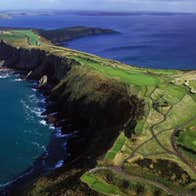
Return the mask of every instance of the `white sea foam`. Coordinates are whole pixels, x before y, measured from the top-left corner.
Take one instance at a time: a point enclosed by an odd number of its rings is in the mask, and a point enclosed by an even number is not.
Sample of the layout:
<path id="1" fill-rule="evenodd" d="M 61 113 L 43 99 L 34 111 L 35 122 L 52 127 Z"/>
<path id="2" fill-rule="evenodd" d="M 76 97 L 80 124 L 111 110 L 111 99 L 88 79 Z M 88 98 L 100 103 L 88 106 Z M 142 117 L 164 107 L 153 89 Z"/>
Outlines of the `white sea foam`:
<path id="1" fill-rule="evenodd" d="M 70 133 L 72 134 L 62 134 L 62 133 L 61 129 L 57 128 L 56 129 L 55 136 L 58 138 L 67 138 L 72 136 L 74 134 Z"/>
<path id="2" fill-rule="evenodd" d="M 32 88 L 32 89 L 35 93 L 37 90 L 38 89 Z"/>
<path id="3" fill-rule="evenodd" d="M 30 96 L 29 94 L 29 99 L 31 103 L 35 103 L 39 101 L 35 94 L 31 94 Z"/>
<path id="4" fill-rule="evenodd" d="M 38 100 L 40 101 L 38 102 L 42 103 L 46 103 L 46 102 L 45 98 L 43 98 Z"/>
<path id="5" fill-rule="evenodd" d="M 45 126 L 47 125 L 47 122 L 44 120 L 40 120 L 40 124 L 41 124 Z"/>
<path id="6" fill-rule="evenodd" d="M 0 79 L 5 79 L 11 76 L 10 75 L 9 73 L 4 73 L 6 74 L 0 74 Z"/>
<path id="7" fill-rule="evenodd" d="M 19 82 L 23 80 L 21 78 L 17 78 L 13 80 L 17 82 Z"/>
<path id="8" fill-rule="evenodd" d="M 25 112 L 28 116 L 29 118 L 31 115 L 29 117 L 29 111 L 31 114 L 35 114 L 38 118 L 39 117 L 43 116 L 41 115 L 45 110 L 46 109 L 37 107 L 31 108 L 30 105 L 27 104 L 25 100 L 21 100 L 21 104 L 22 103 L 25 110 Z"/>
<path id="9" fill-rule="evenodd" d="M 30 96 L 29 94 L 29 98 L 32 100 L 35 100 L 36 96 L 35 94 L 31 94 Z"/>
<path id="10" fill-rule="evenodd" d="M 57 168 L 61 168 L 63 166 L 64 162 L 64 160 L 59 160 L 56 164 L 54 168 L 57 169 Z"/>
<path id="11" fill-rule="evenodd" d="M 49 129 L 54 130 L 55 130 L 55 126 L 51 124 L 49 125 Z"/>

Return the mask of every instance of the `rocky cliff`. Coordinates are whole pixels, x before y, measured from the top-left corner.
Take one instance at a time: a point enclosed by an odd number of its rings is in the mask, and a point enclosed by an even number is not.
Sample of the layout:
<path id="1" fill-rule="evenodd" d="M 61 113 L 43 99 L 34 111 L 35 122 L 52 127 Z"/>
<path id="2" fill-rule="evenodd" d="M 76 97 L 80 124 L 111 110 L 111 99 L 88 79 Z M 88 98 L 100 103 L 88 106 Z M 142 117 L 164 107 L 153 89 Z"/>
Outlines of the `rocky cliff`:
<path id="1" fill-rule="evenodd" d="M 44 85 L 40 90 L 47 96 L 48 104 L 47 114 L 58 113 L 58 117 L 54 118 L 53 123 L 60 125 L 63 131 L 66 131 L 63 121 L 69 116 L 75 130 L 79 130 L 78 137 L 71 139 L 68 144 L 68 149 L 72 156 L 65 166 L 61 169 L 61 173 L 57 171 L 52 174 L 53 181 L 58 180 L 60 175 L 66 181 L 70 179 L 70 184 L 65 184 L 59 191 L 52 190 L 50 195 L 59 195 L 67 190 L 73 192 L 75 188 L 75 194 L 82 192 L 85 186 L 80 183 L 79 178 L 80 174 L 96 164 L 96 159 L 104 153 L 110 146 L 119 133 L 124 127 L 127 121 L 138 119 L 142 115 L 143 109 L 143 102 L 134 95 L 128 93 L 126 85 L 114 79 L 105 77 L 101 74 L 93 70 L 88 70 L 75 58 L 71 57 L 64 52 L 63 48 L 51 48 L 54 46 L 27 48 L 17 48 L 1 41 L 0 46 L 0 60 L 3 62 L 3 66 L 9 67 L 21 72 L 24 76 L 28 75 L 29 78 L 37 80 L 43 79 L 43 75 L 46 79 Z M 32 191 L 35 191 L 31 183 L 28 183 L 28 188 L 20 187 L 11 191 L 10 195 L 16 195 L 23 192 L 27 195 L 37 195 Z M 46 181 L 44 184 L 44 190 L 47 189 L 49 181 L 48 177 L 43 177 Z M 58 49 L 61 53 L 58 56 L 55 51 Z M 78 182 L 71 184 L 72 180 Z M 89 61 L 90 56 L 86 55 Z M 58 183 L 54 186 L 60 186 Z"/>

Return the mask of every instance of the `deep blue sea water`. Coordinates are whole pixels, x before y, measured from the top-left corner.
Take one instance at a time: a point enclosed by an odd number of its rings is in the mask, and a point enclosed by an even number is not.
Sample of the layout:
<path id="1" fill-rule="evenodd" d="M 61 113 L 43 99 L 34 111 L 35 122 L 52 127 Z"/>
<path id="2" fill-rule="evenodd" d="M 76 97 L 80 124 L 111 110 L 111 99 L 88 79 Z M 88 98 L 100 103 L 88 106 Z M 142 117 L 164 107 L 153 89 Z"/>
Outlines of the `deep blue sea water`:
<path id="1" fill-rule="evenodd" d="M 71 48 L 95 54 L 100 56 L 117 60 L 128 64 L 151 68 L 192 69 L 196 69 L 196 15 L 187 15 L 177 14 L 171 15 L 163 14 L 159 15 L 155 14 L 135 14 L 128 16 L 91 16 L 68 14 L 62 14 L 54 16 L 19 16 L 12 19 L 0 19 L 0 26 L 38 28 L 52 29 L 61 27 L 80 26 L 90 26 L 106 28 L 110 28 L 121 32 L 121 34 L 96 36 L 83 38 L 66 43 L 65 46 Z M 51 133 L 50 127 L 46 125 L 43 119 L 40 115 L 44 108 L 44 100 L 43 96 L 34 90 L 31 83 L 24 81 L 19 81 L 17 76 L 12 74 L 0 73 L 0 185 L 8 182 L 29 167 L 35 159 L 45 151 L 48 144 Z"/>
<path id="2" fill-rule="evenodd" d="M 33 83 L 30 83 L 25 81 L 21 81 L 18 76 L 13 74 L 9 72 L 0 72 L 0 186 L 5 183 L 12 179 L 32 165 L 33 160 L 34 160 L 42 153 L 46 150 L 51 132 L 45 122 L 41 116 L 41 114 L 44 110 L 45 101 L 43 96 L 37 92 L 32 87 Z"/>
<path id="3" fill-rule="evenodd" d="M 67 47 L 95 54 L 104 57 L 118 60 L 128 64 L 146 67 L 157 68 L 189 69 L 196 69 L 196 27 L 195 23 L 196 19 L 196 14 L 140 14 L 142 13 L 125 16 L 95 16 L 71 14 L 63 14 L 43 16 L 19 16 L 9 20 L 5 19 L 0 19 L 0 26 L 22 27 L 39 28 L 51 29 L 63 27 L 78 26 L 90 26 L 106 28 L 110 28 L 121 32 L 121 34 L 115 35 L 104 35 L 84 38 L 72 41 L 64 45 Z"/>

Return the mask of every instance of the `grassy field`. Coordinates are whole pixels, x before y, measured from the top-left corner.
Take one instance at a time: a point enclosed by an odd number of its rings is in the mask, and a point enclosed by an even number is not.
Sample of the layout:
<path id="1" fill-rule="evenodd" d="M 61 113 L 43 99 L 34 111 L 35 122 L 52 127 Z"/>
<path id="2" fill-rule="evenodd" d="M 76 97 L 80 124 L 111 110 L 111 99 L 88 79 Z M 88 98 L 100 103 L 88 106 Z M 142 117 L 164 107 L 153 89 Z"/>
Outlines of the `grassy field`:
<path id="1" fill-rule="evenodd" d="M 1 33 L 0 34 L 0 39 L 4 40 L 8 42 L 15 43 L 21 45 L 21 44 L 34 45 L 39 45 L 40 41 L 39 40 L 39 36 L 36 34 L 31 30 L 12 30 L 6 31 L 6 30 Z"/>
<path id="2" fill-rule="evenodd" d="M 131 137 L 126 136 L 125 130 L 119 130 L 119 135 L 111 148 L 105 152 L 105 156 L 101 156 L 98 161 L 96 168 L 104 167 L 104 171 L 97 169 L 96 172 L 87 172 L 81 176 L 81 181 L 87 185 L 96 192 L 107 195 L 126 195 L 125 193 L 132 194 L 134 190 L 133 186 L 121 186 L 127 178 L 132 184 L 136 184 L 141 183 L 137 187 L 137 194 L 146 195 L 156 195 L 158 189 L 159 195 L 177 195 L 180 193 L 183 195 L 196 195 L 194 183 L 196 182 L 196 154 L 191 152 L 196 150 L 196 98 L 195 85 L 196 71 L 159 70 L 138 68 L 133 66 L 128 66 L 116 61 L 100 58 L 96 56 L 52 45 L 43 44 L 39 45 L 39 38 L 31 30 L 19 31 L 14 30 L 0 35 L 0 39 L 4 39 L 9 42 L 19 43 L 21 40 L 31 48 L 38 48 L 52 54 L 71 60 L 77 61 L 78 65 L 73 67 L 70 71 L 66 79 L 63 79 L 56 88 L 60 88 L 66 82 L 71 90 L 73 99 L 77 97 L 78 100 L 83 97 L 90 102 L 97 102 L 103 101 L 108 94 L 102 94 L 97 91 L 104 82 L 109 81 L 113 84 L 124 84 L 129 95 L 135 95 L 144 101 L 144 114 L 142 118 L 138 120 L 133 128 Z M 111 170 L 119 176 L 118 181 L 114 181 L 108 182 L 104 175 Z"/>
<path id="3" fill-rule="evenodd" d="M 196 130 L 194 130 L 188 129 L 190 130 L 186 130 L 182 132 L 181 132 L 177 140 L 177 143 L 181 145 L 186 147 L 186 148 L 190 149 L 196 153 Z"/>
<path id="4" fill-rule="evenodd" d="M 81 177 L 81 181 L 88 184 L 89 187 L 98 192 L 108 195 L 113 195 L 126 196 L 126 194 L 122 193 L 119 188 L 113 185 L 107 183 L 101 179 L 100 179 L 94 175 L 88 174 L 86 174 Z"/>
<path id="5" fill-rule="evenodd" d="M 121 133 L 115 142 L 112 148 L 110 148 L 112 149 L 108 151 L 105 157 L 105 159 L 112 160 L 113 160 L 115 156 L 122 148 L 125 143 L 126 139 L 124 135 L 124 133 Z"/>
<path id="6" fill-rule="evenodd" d="M 190 80 L 188 83 L 188 84 L 191 89 L 191 90 L 193 93 L 196 92 L 196 80 Z"/>
<path id="7" fill-rule="evenodd" d="M 127 163 L 130 167 L 132 167 L 130 175 L 138 176 L 141 177 L 146 183 L 148 185 L 153 182 L 159 182 L 159 185 L 155 186 L 156 188 L 166 186 L 169 190 L 162 188 L 163 191 L 172 193 L 174 195 L 182 192 L 187 193 L 194 194 L 195 189 L 187 185 L 194 183 L 196 179 L 195 170 L 196 163 L 194 162 L 196 155 L 185 152 L 182 152 L 182 149 L 178 149 L 178 145 L 184 146 L 188 149 L 195 150 L 195 134 L 196 110 L 195 94 L 187 89 L 185 84 L 188 78 L 196 77 L 196 73 L 190 72 L 190 77 L 187 72 L 185 78 L 183 78 L 184 73 L 168 73 L 159 71 L 152 72 L 155 70 L 135 69 L 125 70 L 121 67 L 100 65 L 94 62 L 90 63 L 88 61 L 77 59 L 83 64 L 107 77 L 115 79 L 127 84 L 130 88 L 130 92 L 134 93 L 143 98 L 146 104 L 145 115 L 137 124 L 135 128 L 135 135 L 128 139 L 125 135 L 122 138 L 122 133 L 119 135 L 112 148 L 107 151 L 104 161 L 103 159 L 100 165 L 108 166 L 108 164 L 123 169 Z M 165 160 L 165 165 L 161 166 L 157 174 L 155 171 L 155 167 L 152 163 L 148 165 L 149 169 L 144 168 L 144 162 L 136 168 L 133 167 L 140 158 L 147 158 L 155 163 L 160 159 Z M 191 121 L 192 125 L 192 131 L 183 131 L 176 140 L 175 130 L 181 129 L 184 130 L 185 128 Z M 144 185 L 142 185 L 143 194 L 149 195 L 144 190 Z M 177 177 L 180 171 L 182 173 L 182 177 Z M 125 191 L 126 189 L 121 186 L 120 190 Z M 174 162 L 177 166 L 171 167 L 171 166 Z M 172 173 L 164 174 L 167 170 Z M 123 181 L 122 173 L 117 173 L 122 176 L 122 183 Z M 190 86 L 192 84 L 191 80 L 189 84 Z M 180 85 L 178 80 L 181 80 Z M 149 180 L 149 183 L 145 181 Z"/>

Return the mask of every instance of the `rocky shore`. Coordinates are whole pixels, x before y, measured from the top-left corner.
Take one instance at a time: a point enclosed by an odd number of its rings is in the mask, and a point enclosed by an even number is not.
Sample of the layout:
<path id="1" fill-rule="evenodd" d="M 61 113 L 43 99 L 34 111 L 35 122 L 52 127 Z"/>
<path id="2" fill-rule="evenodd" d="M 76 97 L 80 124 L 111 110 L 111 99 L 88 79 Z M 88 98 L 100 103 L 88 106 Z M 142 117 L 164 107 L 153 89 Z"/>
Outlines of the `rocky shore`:
<path id="1" fill-rule="evenodd" d="M 141 114 L 143 106 L 142 101 L 134 96 L 130 96 L 127 91 L 126 86 L 119 82 L 88 72 L 83 72 L 80 62 L 66 57 L 66 55 L 57 55 L 53 53 L 54 49 L 49 51 L 48 48 L 17 48 L 1 41 L 0 46 L 0 59 L 3 63 L 2 66 L 14 69 L 18 71 L 25 77 L 39 81 L 45 77 L 44 83 L 39 89 L 46 97 L 48 105 L 45 113 L 47 121 L 53 124 L 61 129 L 63 134 L 78 130 L 77 136 L 70 139 L 67 146 L 68 151 L 71 155 L 70 159 L 65 158 L 65 165 L 61 168 L 51 172 L 45 176 L 41 177 L 41 180 L 45 179 L 44 185 L 50 184 L 50 179 L 55 181 L 62 177 L 64 184 L 55 183 L 50 195 L 61 195 L 67 192 L 69 196 L 85 193 L 85 195 L 96 195 L 93 191 L 89 190 L 86 185 L 82 184 L 79 179 L 82 173 L 95 166 L 97 158 L 102 155 L 110 147 L 124 125 L 129 120 L 130 114 L 134 120 Z M 34 187 L 34 183 L 39 184 L 40 176 L 40 171 L 30 179 L 21 181 L 21 186 L 13 186 L 8 188 L 7 195 L 33 195 Z M 79 88 L 77 86 L 81 84 L 83 79 L 89 81 Z M 89 89 L 93 94 L 88 94 L 85 89 Z"/>

